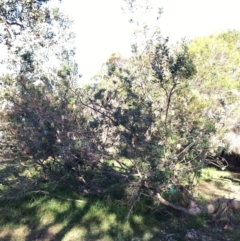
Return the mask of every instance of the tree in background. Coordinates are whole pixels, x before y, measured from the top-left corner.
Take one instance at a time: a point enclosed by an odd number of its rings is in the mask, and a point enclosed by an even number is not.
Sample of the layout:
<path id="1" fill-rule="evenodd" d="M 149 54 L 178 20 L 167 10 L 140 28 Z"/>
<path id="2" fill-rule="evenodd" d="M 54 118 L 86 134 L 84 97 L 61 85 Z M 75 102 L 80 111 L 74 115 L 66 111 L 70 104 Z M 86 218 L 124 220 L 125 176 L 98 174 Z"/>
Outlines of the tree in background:
<path id="1" fill-rule="evenodd" d="M 193 86 L 201 101 L 206 101 L 207 105 L 205 113 L 215 124 L 217 132 L 212 139 L 211 142 L 213 146 L 212 153 L 219 153 L 223 149 L 229 150 L 231 152 L 239 153 L 237 146 L 239 142 L 237 136 L 238 131 L 236 131 L 238 123 L 239 103 L 239 74 L 240 58 L 239 49 L 240 33 L 237 31 L 228 31 L 228 32 L 197 38 L 189 43 L 189 51 L 197 68 L 197 74 L 194 79 Z"/>
<path id="2" fill-rule="evenodd" d="M 0 1 L 1 7 L 0 11 L 1 15 L 1 42 L 7 45 L 8 49 L 11 49 L 13 42 L 18 35 L 24 34 L 24 30 L 30 29 L 33 30 L 37 24 L 45 22 L 49 24 L 51 23 L 52 19 L 50 12 L 45 3 L 49 2 L 49 0 L 44 0 L 30 1 L 26 0 L 22 1 L 16 0 L 10 1 Z"/>
<path id="3" fill-rule="evenodd" d="M 82 113 L 81 106 L 76 107 L 75 102 L 76 81 L 78 72 L 77 65 L 74 61 L 74 35 L 71 31 L 71 21 L 66 17 L 56 8 L 51 9 L 44 1 L 6 1 L 2 6 L 2 26 L 6 29 L 5 43 L 8 48 L 8 54 L 1 64 L 5 67 L 6 71 L 1 77 L 1 101 L 2 105 L 1 114 L 1 156 L 6 170 L 1 178 L 1 182 L 15 185 L 19 183 L 18 189 L 22 192 L 26 192 L 25 188 L 33 188 L 37 180 L 37 176 L 33 178 L 28 177 L 24 179 L 21 172 L 27 169 L 32 170 L 33 166 L 38 169 L 46 175 L 46 167 L 51 168 L 54 172 L 54 167 L 58 165 L 58 172 L 62 169 L 66 168 L 69 156 L 70 149 L 73 144 L 74 131 L 83 128 L 82 123 L 83 118 L 78 113 Z M 56 164 L 56 157 L 60 157 L 64 162 Z M 15 31 L 15 24 L 20 28 L 18 32 Z M 74 109 L 78 110 L 72 115 Z M 24 180 L 18 182 L 19 178 Z M 10 176 L 14 173 L 15 177 Z M 81 124 L 81 128 L 77 127 Z"/>

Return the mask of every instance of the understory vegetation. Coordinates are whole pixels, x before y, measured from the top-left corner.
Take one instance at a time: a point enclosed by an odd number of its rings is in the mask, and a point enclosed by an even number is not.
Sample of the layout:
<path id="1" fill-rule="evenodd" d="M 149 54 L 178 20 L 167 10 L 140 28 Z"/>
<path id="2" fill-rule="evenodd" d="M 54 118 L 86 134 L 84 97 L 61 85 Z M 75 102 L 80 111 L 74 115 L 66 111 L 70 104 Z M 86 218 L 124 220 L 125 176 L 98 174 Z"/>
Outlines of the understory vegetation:
<path id="1" fill-rule="evenodd" d="M 6 70 L 0 77 L 0 197 L 2 218 L 0 222 L 0 238 L 14 241 L 17 234 L 23 240 L 128 240 L 183 240 L 187 239 L 202 240 L 237 240 L 239 220 L 240 199 L 237 194 L 239 180 L 237 174 L 217 171 L 209 166 L 224 170 L 238 168 L 239 143 L 240 55 L 239 49 L 240 33 L 235 30 L 170 45 L 167 37 L 163 37 L 158 27 L 149 25 L 136 18 L 136 11 L 162 14 L 162 9 L 155 9 L 148 5 L 143 6 L 132 0 L 125 1 L 131 22 L 136 28 L 131 57 L 125 58 L 116 53 L 111 55 L 102 68 L 93 78 L 94 83 L 80 87 L 78 67 L 75 61 L 74 35 L 71 31 L 71 21 L 56 8 L 51 9 L 46 0 L 28 1 L 4 1 L 1 11 L 2 42 L 6 47 L 9 55 L 0 63 Z"/>

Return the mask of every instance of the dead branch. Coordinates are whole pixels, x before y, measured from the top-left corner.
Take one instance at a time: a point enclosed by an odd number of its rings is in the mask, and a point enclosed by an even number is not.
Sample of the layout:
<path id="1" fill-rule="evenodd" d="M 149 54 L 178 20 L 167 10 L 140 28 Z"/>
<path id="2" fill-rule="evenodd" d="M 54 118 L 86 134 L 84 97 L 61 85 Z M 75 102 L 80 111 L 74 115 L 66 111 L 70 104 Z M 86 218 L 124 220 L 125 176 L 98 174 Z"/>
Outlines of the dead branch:
<path id="1" fill-rule="evenodd" d="M 195 205 L 191 205 L 187 208 L 172 203 L 163 198 L 159 193 L 157 193 L 151 196 L 162 204 L 166 206 L 168 206 L 176 210 L 183 212 L 183 213 L 191 216 L 195 216 L 201 214 L 211 214 L 218 213 L 216 214 L 223 213 L 226 209 L 230 209 L 239 210 L 240 208 L 240 202 L 239 200 L 223 198 L 218 199 L 209 204 L 200 206 L 201 205 L 198 205 L 194 202 Z"/>

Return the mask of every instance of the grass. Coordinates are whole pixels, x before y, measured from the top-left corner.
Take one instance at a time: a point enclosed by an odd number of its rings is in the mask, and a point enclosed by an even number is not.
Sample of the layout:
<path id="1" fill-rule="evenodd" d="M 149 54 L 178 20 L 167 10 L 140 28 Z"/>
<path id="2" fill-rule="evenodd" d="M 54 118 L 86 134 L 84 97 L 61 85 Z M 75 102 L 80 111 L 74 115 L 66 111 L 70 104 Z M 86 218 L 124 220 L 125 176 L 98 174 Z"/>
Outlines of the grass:
<path id="1" fill-rule="evenodd" d="M 1 217 L 0 222 L 0 240 L 77 240 L 130 240 L 134 238 L 141 238 L 141 240 L 148 240 L 155 235 L 158 235 L 158 229 L 159 221 L 150 215 L 142 214 L 137 211 L 133 213 L 129 219 L 127 219 L 128 213 L 128 208 L 108 198 L 101 199 L 97 198 L 86 198 L 80 202 L 71 202 L 62 200 L 46 195 L 32 195 L 16 201 L 2 204 L 0 208 Z M 55 191 L 59 195 L 74 198 L 80 198 L 66 190 L 59 189 Z"/>
<path id="2" fill-rule="evenodd" d="M 235 219 L 233 223 L 227 223 L 221 220 L 217 223 L 212 221 L 212 217 L 203 215 L 195 217 L 188 217 L 158 204 L 147 198 L 138 203 L 130 217 L 128 218 L 129 208 L 114 200 L 109 197 L 101 198 L 83 198 L 72 192 L 61 187 L 48 189 L 50 192 L 68 198 L 81 199 L 81 202 L 77 202 L 62 200 L 49 195 L 39 194 L 34 194 L 26 196 L 21 199 L 9 202 L 5 202 L 1 201 L 0 210 L 0 240 L 7 241 L 34 241 L 51 241 L 55 240 L 72 241 L 91 241 L 95 240 L 102 241 L 129 241 L 152 241 L 156 240 L 167 241 L 177 241 L 186 240 L 185 236 L 189 232 L 197 232 L 197 237 L 208 237 L 204 240 L 227 240 L 238 241 L 240 233 L 238 228 L 240 218 L 240 214 L 235 214 Z M 219 178 L 223 175 L 231 175 L 226 172 L 220 172 L 208 169 L 203 171 L 203 176 L 199 183 L 205 187 L 197 189 L 202 202 L 216 198 L 211 190 L 211 195 L 205 195 L 210 186 L 211 187 L 224 192 L 225 186 L 217 184 L 212 181 L 206 181 L 206 179 Z M 178 197 L 172 197 L 173 200 Z M 195 238 L 194 240 L 203 240 Z"/>
<path id="3" fill-rule="evenodd" d="M 202 170 L 202 172 L 201 179 L 204 180 L 208 181 L 208 180 L 210 181 L 215 178 L 215 179 L 217 178 L 226 177 L 230 177 L 232 175 L 231 172 L 227 171 L 223 171 L 217 170 L 218 169 L 211 167 L 209 167 Z"/>

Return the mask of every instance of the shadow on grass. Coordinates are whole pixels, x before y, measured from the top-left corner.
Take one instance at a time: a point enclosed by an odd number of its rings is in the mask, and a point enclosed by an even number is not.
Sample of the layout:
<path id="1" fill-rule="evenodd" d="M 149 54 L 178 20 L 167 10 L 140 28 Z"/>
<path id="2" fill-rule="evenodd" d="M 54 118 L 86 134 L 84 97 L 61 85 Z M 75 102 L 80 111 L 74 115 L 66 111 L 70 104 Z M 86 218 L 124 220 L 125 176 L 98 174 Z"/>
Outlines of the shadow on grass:
<path id="1" fill-rule="evenodd" d="M 88 241 L 99 240 L 160 240 L 163 235 L 159 232 L 161 224 L 161 217 L 156 218 L 146 206 L 150 200 L 144 200 L 137 205 L 129 219 L 128 218 L 129 208 L 116 201 L 109 197 L 101 198 L 94 197 L 89 198 L 80 196 L 63 187 L 57 186 L 44 186 L 48 184 L 42 184 L 43 190 L 47 190 L 52 194 L 71 199 L 83 199 L 78 202 L 59 199 L 54 196 L 41 193 L 30 194 L 23 196 L 25 190 L 21 191 L 21 187 L 26 187 L 27 191 L 35 190 L 33 181 L 35 173 L 33 168 L 29 169 L 27 165 L 20 165 L 16 163 L 12 165 L 2 165 L 0 169 L 0 240 L 7 241 L 13 240 L 24 241 L 45 241 L 62 240 L 66 241 L 71 240 L 84 240 Z M 6 201 L 6 196 L 11 197 L 16 196 L 16 200 L 10 200 Z M 14 182 L 14 189 L 4 188 Z M 115 196 L 122 196 L 121 191 L 116 191 Z M 21 180 L 21 186 L 17 187 L 18 180 Z M 5 180 L 11 180 L 10 183 L 4 183 Z M 150 205 L 152 205 L 152 199 Z"/>
<path id="2" fill-rule="evenodd" d="M 187 217 L 178 212 L 173 212 L 173 210 L 165 207 L 155 205 L 155 210 L 148 208 L 153 206 L 153 201 L 147 198 L 138 203 L 129 219 L 127 219 L 129 209 L 125 206 L 109 197 L 101 198 L 85 197 L 81 197 L 63 187 L 58 186 L 56 187 L 48 187 L 48 191 L 52 194 L 67 198 L 78 199 L 80 202 L 63 200 L 50 195 L 42 194 L 34 194 L 28 195 L 18 200 L 6 202 L 0 200 L 0 240 L 7 241 L 17 240 L 20 241 L 52 241 L 57 240 L 70 241 L 101 241 L 106 241 L 111 240 L 118 241 L 138 241 L 142 240 L 150 241 L 159 240 L 163 241 L 176 240 L 180 241 L 185 239 L 184 237 L 189 230 L 197 230 L 198 234 L 202 234 L 213 239 L 208 240 L 226 240 L 229 236 L 231 241 L 239 240 L 239 231 L 219 230 L 219 227 L 214 227 L 208 223 L 211 218 L 203 215 L 196 217 Z M 209 183 L 202 183 L 201 188 L 206 189 L 210 188 Z M 173 203 L 178 201 L 177 195 Z M 211 188 L 217 188 L 213 183 Z M 239 225 L 239 221 L 235 222 Z M 166 198 L 171 199 L 171 197 Z"/>
<path id="3" fill-rule="evenodd" d="M 1 203 L 0 210 L 1 215 L 0 224 L 0 240 L 8 241 L 13 240 L 35 241 L 72 240 L 123 240 L 157 240 L 161 239 L 160 222 L 152 213 L 143 212 L 141 206 L 137 207 L 128 220 L 127 218 L 128 212 L 128 208 L 109 198 L 99 199 L 101 198 L 84 198 L 81 202 L 67 201 L 56 198 L 49 195 L 37 194 L 29 195 L 19 200 L 13 201 L 6 203 Z M 69 198 L 80 199 L 77 195 L 59 187 L 56 194 Z"/>

